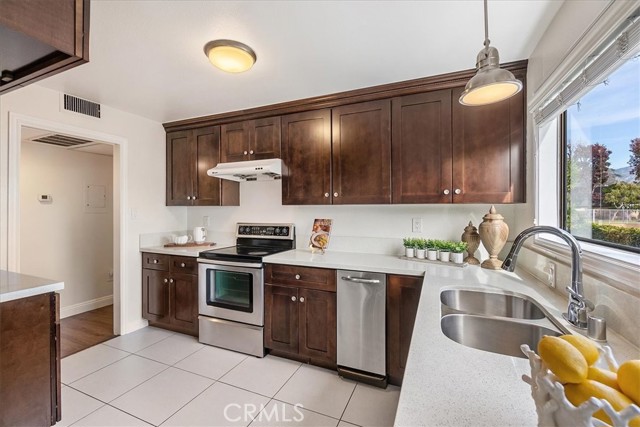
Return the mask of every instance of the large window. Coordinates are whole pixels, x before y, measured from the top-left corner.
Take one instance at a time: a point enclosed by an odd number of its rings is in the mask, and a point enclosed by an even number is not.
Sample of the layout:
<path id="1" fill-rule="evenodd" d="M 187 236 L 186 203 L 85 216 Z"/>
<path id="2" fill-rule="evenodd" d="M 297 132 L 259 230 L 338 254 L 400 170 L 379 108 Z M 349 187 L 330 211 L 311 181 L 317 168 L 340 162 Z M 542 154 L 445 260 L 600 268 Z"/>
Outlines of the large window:
<path id="1" fill-rule="evenodd" d="M 579 239 L 640 253 L 640 60 L 636 59 L 625 62 L 603 82 L 594 87 L 576 103 L 564 112 L 561 120 L 563 159 L 562 170 L 564 177 L 560 194 L 564 196 L 561 220 L 565 229 Z"/>

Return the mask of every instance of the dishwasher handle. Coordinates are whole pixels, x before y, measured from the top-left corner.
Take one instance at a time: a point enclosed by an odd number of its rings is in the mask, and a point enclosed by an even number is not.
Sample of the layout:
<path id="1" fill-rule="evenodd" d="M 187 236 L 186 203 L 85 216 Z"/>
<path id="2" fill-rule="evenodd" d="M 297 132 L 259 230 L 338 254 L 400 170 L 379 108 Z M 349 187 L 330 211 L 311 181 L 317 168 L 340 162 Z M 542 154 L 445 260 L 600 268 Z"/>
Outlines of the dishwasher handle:
<path id="1" fill-rule="evenodd" d="M 382 282 L 378 279 L 371 279 L 355 278 L 348 276 L 343 276 L 342 279 L 343 280 L 357 283 L 370 284 L 378 284 Z"/>

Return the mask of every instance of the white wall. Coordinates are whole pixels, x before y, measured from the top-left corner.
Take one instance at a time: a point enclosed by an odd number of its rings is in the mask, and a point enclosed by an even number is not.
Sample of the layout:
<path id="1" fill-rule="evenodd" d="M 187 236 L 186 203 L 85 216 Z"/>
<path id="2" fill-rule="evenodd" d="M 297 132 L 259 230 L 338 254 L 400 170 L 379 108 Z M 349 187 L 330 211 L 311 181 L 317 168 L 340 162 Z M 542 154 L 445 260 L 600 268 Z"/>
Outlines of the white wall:
<path id="1" fill-rule="evenodd" d="M 26 141 L 21 144 L 20 173 L 20 271 L 25 274 L 54 278 L 64 281 L 65 289 L 61 292 L 61 316 L 64 317 L 110 304 L 113 290 L 113 280 L 108 277 L 113 268 L 113 156 L 99 155 Z M 106 196 L 104 209 L 86 209 L 85 194 L 87 185 L 104 185 Z M 52 195 L 52 202 L 40 202 L 36 197 L 40 194 Z"/>
<path id="2" fill-rule="evenodd" d="M 8 205 L 8 191 L 17 186 L 17 182 L 9 182 L 9 112 L 20 114 L 56 123 L 122 138 L 126 141 L 120 152 L 115 152 L 115 159 L 124 158 L 127 163 L 123 165 L 126 179 L 124 183 L 125 193 L 121 201 L 127 209 L 127 214 L 120 226 L 124 229 L 123 248 L 123 292 L 121 299 L 123 310 L 122 332 L 128 332 L 144 325 L 141 315 L 141 257 L 138 246 L 138 234 L 169 230 L 183 229 L 186 222 L 186 207 L 165 207 L 165 132 L 160 123 L 114 109 L 105 105 L 101 107 L 102 118 L 98 119 L 60 110 L 58 92 L 35 85 L 31 85 L 0 96 L 0 268 L 6 269 L 8 264 L 8 212 L 12 207 Z M 131 210 L 137 219 L 132 219 Z"/>

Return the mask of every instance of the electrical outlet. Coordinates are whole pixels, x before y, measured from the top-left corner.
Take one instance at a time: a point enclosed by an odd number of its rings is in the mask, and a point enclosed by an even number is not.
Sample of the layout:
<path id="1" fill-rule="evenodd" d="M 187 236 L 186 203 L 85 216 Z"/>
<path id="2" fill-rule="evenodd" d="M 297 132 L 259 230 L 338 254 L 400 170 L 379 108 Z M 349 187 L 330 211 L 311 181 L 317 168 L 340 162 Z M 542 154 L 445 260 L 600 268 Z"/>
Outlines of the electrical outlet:
<path id="1" fill-rule="evenodd" d="M 412 232 L 417 233 L 421 233 L 423 230 L 423 219 L 421 218 L 412 218 Z"/>
<path id="2" fill-rule="evenodd" d="M 544 267 L 544 271 L 546 274 L 546 282 L 549 287 L 555 288 L 556 286 L 556 264 L 553 262 L 547 262 L 545 269 Z"/>
<path id="3" fill-rule="evenodd" d="M 205 227 L 209 227 L 210 225 L 210 220 L 209 216 L 203 216 L 203 226 Z"/>
<path id="4" fill-rule="evenodd" d="M 108 281 L 111 282 L 113 281 L 114 275 L 113 269 L 110 269 L 108 273 Z"/>

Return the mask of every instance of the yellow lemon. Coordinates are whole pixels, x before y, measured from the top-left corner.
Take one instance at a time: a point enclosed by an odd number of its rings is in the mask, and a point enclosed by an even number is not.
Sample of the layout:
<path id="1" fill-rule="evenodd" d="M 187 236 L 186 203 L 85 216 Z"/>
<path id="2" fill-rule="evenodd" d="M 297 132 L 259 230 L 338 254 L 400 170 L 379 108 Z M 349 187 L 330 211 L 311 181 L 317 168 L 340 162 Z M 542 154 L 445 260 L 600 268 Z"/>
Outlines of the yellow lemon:
<path id="1" fill-rule="evenodd" d="M 588 366 L 586 361 L 581 352 L 568 342 L 557 337 L 549 336 L 544 336 L 540 341 L 538 345 L 538 354 L 547 366 L 558 378 L 561 383 L 580 383 L 586 379 L 588 371 Z"/>
<path id="2" fill-rule="evenodd" d="M 590 366 L 588 369 L 588 373 L 587 378 L 601 383 L 606 385 L 619 391 L 622 391 L 618 385 L 617 374 L 611 371 L 602 369 L 596 367 Z"/>
<path id="3" fill-rule="evenodd" d="M 599 356 L 598 346 L 590 339 L 578 334 L 572 334 L 560 336 L 560 338 L 568 342 L 578 349 L 582 354 L 587 362 L 588 365 L 591 366 L 598 360 Z"/>
<path id="4" fill-rule="evenodd" d="M 620 365 L 618 372 L 618 384 L 623 393 L 634 401 L 638 405 L 640 406 L 640 360 L 629 360 Z"/>
<path id="5" fill-rule="evenodd" d="M 620 392 L 606 385 L 596 381 L 588 379 L 581 383 L 577 384 L 567 384 L 564 386 L 566 395 L 569 401 L 575 406 L 579 406 L 591 397 L 607 400 L 615 410 L 619 412 L 633 403 L 629 398 Z M 613 425 L 610 419 L 603 410 L 598 410 L 593 416 L 609 424 Z M 640 427 L 640 415 L 629 421 L 629 427 Z"/>

